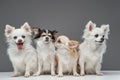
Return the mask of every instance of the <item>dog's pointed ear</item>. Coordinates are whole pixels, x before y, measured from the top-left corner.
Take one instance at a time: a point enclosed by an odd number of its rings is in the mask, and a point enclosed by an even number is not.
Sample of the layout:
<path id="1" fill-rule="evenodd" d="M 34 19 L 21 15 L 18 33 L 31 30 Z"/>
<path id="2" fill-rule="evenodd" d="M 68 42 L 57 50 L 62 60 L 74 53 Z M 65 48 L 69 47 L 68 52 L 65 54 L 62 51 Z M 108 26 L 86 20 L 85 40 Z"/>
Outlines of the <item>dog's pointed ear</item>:
<path id="1" fill-rule="evenodd" d="M 89 21 L 86 26 L 86 28 L 88 31 L 92 31 L 96 26 L 96 24 L 91 21 Z"/>
<path id="2" fill-rule="evenodd" d="M 53 36 L 54 35 L 58 33 L 58 31 L 54 30 L 52 32 Z"/>
<path id="3" fill-rule="evenodd" d="M 31 35 L 31 31 L 32 33 L 30 25 L 29 26 L 28 22 L 25 22 L 21 27 L 21 29 L 23 29 L 28 33 L 26 34 Z"/>
<path id="4" fill-rule="evenodd" d="M 12 33 L 15 29 L 15 28 L 9 25 L 6 25 L 5 31 L 5 35 L 6 37 L 10 37 Z"/>
<path id="5" fill-rule="evenodd" d="M 32 33 L 33 31 L 33 35 L 39 34 L 41 30 L 40 28 L 36 27 L 34 27 Z"/>
<path id="6" fill-rule="evenodd" d="M 37 27 L 34 27 L 32 30 L 33 39 L 39 38 L 40 36 L 41 29 Z"/>
<path id="7" fill-rule="evenodd" d="M 110 30 L 109 25 L 109 24 L 105 25 L 101 25 L 101 29 L 102 29 L 105 35 L 105 38 L 108 39 L 108 35 Z"/>
<path id="8" fill-rule="evenodd" d="M 54 30 L 52 31 L 51 31 L 53 42 L 55 41 L 55 34 L 59 33 L 57 32 L 59 31 Z"/>
<path id="9" fill-rule="evenodd" d="M 91 21 L 90 21 L 86 24 L 86 28 L 85 29 L 82 37 L 85 38 L 87 38 L 92 30 L 95 28 L 96 28 L 96 24 Z"/>

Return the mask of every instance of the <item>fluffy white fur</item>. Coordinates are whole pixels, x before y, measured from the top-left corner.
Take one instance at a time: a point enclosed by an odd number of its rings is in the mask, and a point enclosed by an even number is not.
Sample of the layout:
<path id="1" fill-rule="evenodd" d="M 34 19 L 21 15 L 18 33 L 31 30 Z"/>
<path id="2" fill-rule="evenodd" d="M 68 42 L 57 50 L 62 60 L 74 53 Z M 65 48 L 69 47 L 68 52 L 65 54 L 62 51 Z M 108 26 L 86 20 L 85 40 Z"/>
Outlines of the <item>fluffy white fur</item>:
<path id="1" fill-rule="evenodd" d="M 32 47 L 31 42 L 31 31 L 30 27 L 28 23 L 26 23 L 22 26 L 20 26 L 22 27 L 18 29 L 14 29 L 16 28 L 9 25 L 6 25 L 5 34 L 5 35 L 7 39 L 8 45 L 9 45 L 7 50 L 10 60 L 12 63 L 14 70 L 14 74 L 11 76 L 16 77 L 24 74 L 25 77 L 29 77 L 31 73 L 35 73 L 37 68 L 37 55 L 35 49 Z M 16 43 L 18 43 L 18 40 L 21 39 L 23 43 L 23 48 L 22 50 L 18 50 Z M 22 35 L 26 36 L 24 37 L 26 38 L 22 38 Z M 16 40 L 15 38 L 14 40 L 14 36 L 17 36 Z"/>
<path id="2" fill-rule="evenodd" d="M 101 70 L 100 72 L 101 68 L 101 65 L 104 52 L 105 54 L 106 48 L 106 39 L 108 39 L 108 34 L 110 30 L 109 29 L 109 25 L 103 25 L 100 27 L 96 27 L 96 24 L 91 21 L 89 21 L 86 26 L 85 30 L 84 31 L 83 37 L 84 39 L 83 43 L 79 46 L 80 52 L 79 50 L 80 56 L 79 62 L 80 66 L 80 75 L 82 75 L 82 76 L 86 74 L 84 73 L 94 73 L 98 75 L 102 75 Z M 105 39 L 104 40 L 104 41 L 101 42 L 102 39 L 101 38 Z M 96 38 L 95 36 L 96 34 Z"/>
<path id="3" fill-rule="evenodd" d="M 55 75 L 55 47 L 53 41 L 52 43 L 52 39 L 49 43 L 46 43 L 44 38 L 40 38 L 36 40 L 37 46 L 38 60 L 38 70 L 36 74 L 33 75 L 37 76 L 44 73 L 51 73 L 51 75 Z"/>
<path id="4" fill-rule="evenodd" d="M 77 63 L 79 55 L 78 57 L 78 55 L 75 57 L 76 54 L 71 53 L 69 46 L 69 42 L 70 42 L 69 38 L 68 38 L 65 36 L 59 36 L 56 41 L 55 44 L 57 48 L 56 55 L 58 63 L 58 76 L 61 77 L 63 76 L 63 73 L 69 73 L 69 74 L 73 73 L 74 76 L 78 76 L 78 74 L 76 70 L 77 70 Z"/>

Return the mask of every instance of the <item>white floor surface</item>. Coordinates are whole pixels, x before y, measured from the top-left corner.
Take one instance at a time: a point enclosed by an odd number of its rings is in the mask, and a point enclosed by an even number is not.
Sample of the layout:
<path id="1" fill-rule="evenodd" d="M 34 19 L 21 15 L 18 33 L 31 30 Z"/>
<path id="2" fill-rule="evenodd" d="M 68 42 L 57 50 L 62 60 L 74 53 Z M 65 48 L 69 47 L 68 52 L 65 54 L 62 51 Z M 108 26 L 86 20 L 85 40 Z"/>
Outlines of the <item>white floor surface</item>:
<path id="1" fill-rule="evenodd" d="M 102 76 L 92 75 L 80 76 L 76 77 L 71 75 L 64 75 L 63 77 L 59 77 L 56 75 L 57 76 L 45 75 L 41 75 L 36 77 L 32 76 L 28 78 L 22 77 L 24 76 L 16 77 L 11 77 L 12 72 L 0 72 L 0 80 L 120 80 L 120 71 L 102 71 L 104 75 Z"/>

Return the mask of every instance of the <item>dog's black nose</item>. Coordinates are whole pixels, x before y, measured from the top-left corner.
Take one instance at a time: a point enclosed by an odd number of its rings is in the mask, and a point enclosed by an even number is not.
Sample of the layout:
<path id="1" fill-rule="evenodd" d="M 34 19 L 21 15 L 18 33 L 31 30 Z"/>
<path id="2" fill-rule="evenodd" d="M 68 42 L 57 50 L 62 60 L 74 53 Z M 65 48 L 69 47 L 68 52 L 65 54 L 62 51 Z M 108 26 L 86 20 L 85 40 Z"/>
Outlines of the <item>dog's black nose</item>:
<path id="1" fill-rule="evenodd" d="M 23 40 L 19 39 L 18 42 L 21 43 L 22 41 Z"/>
<path id="2" fill-rule="evenodd" d="M 50 40 L 49 39 L 49 37 L 46 37 L 46 41 Z"/>
<path id="3" fill-rule="evenodd" d="M 104 40 L 103 36 L 101 39 L 101 42 L 105 41 Z"/>

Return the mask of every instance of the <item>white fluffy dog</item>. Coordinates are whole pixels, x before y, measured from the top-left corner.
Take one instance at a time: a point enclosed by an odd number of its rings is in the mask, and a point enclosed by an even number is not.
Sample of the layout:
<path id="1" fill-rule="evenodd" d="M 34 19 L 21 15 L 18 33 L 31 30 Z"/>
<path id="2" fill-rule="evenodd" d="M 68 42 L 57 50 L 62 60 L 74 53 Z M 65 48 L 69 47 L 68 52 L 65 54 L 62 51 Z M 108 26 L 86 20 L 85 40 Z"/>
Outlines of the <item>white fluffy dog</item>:
<path id="1" fill-rule="evenodd" d="M 101 71 L 100 73 L 101 67 L 101 65 L 104 52 L 105 54 L 106 48 L 106 39 L 108 39 L 108 34 L 110 30 L 109 27 L 109 25 L 101 25 L 101 27 L 96 27 L 96 24 L 91 21 L 89 21 L 86 26 L 85 30 L 84 31 L 83 37 L 84 39 L 83 43 L 79 46 L 80 52 L 79 50 L 80 56 L 79 62 L 80 66 L 80 75 L 83 75 L 81 76 L 85 75 L 85 73 L 91 74 L 89 73 L 94 73 L 98 75 L 102 75 Z"/>
<path id="2" fill-rule="evenodd" d="M 7 51 L 9 56 L 10 60 L 12 63 L 14 70 L 14 74 L 11 76 L 16 77 L 24 74 L 25 77 L 29 77 L 31 73 L 35 73 L 35 72 L 37 68 L 37 55 L 35 49 L 32 47 L 31 42 L 31 31 L 30 27 L 28 23 L 25 23 L 25 24 L 21 26 L 22 27 L 18 29 L 14 29 L 16 28 L 9 25 L 6 25 L 5 34 L 9 46 Z"/>
<path id="3" fill-rule="evenodd" d="M 59 36 L 56 41 L 55 44 L 57 48 L 56 55 L 57 60 L 56 58 L 58 65 L 58 75 L 59 77 L 63 76 L 63 73 L 71 73 L 69 74 L 73 73 L 74 76 L 78 76 L 77 69 L 77 62 L 79 57 L 79 53 L 78 53 L 76 48 L 79 46 L 79 42 L 71 40 L 69 40 L 69 38 L 65 36 Z"/>

